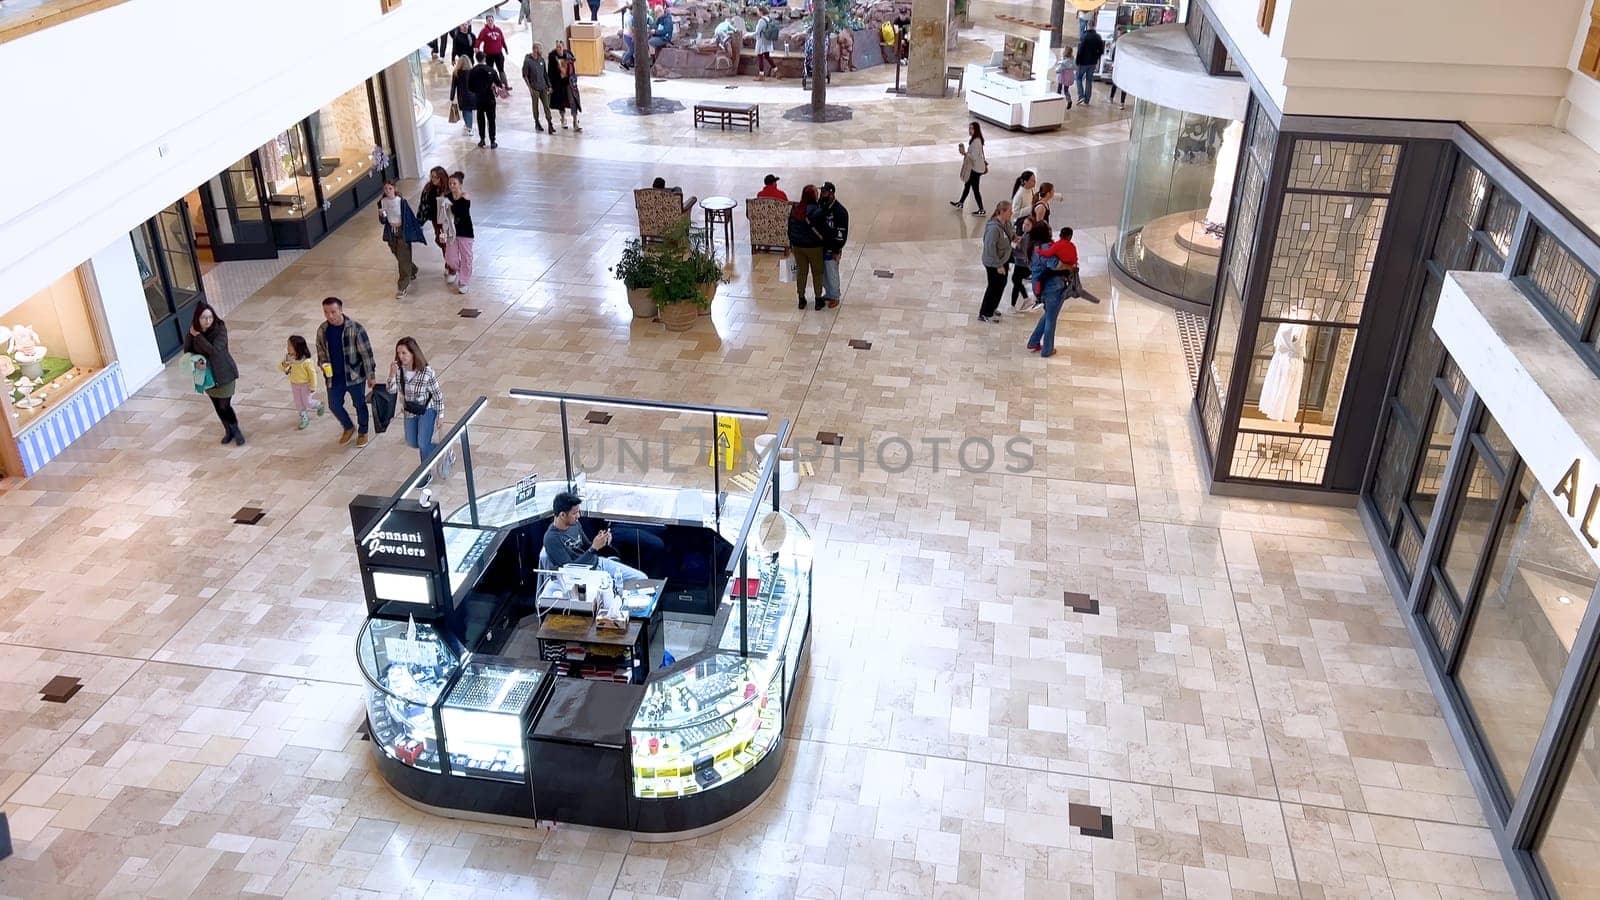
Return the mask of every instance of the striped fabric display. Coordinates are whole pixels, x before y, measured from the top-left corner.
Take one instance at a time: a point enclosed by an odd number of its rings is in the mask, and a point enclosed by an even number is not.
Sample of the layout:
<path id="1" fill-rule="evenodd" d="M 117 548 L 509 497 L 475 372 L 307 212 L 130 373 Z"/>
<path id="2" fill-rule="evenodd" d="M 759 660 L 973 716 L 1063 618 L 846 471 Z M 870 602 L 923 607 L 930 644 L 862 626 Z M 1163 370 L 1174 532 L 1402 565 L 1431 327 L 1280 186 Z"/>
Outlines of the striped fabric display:
<path id="1" fill-rule="evenodd" d="M 32 476 L 46 463 L 127 399 L 127 392 L 119 364 L 113 362 L 90 378 L 89 383 L 78 389 L 72 397 L 23 431 L 18 441 L 26 476 Z"/>

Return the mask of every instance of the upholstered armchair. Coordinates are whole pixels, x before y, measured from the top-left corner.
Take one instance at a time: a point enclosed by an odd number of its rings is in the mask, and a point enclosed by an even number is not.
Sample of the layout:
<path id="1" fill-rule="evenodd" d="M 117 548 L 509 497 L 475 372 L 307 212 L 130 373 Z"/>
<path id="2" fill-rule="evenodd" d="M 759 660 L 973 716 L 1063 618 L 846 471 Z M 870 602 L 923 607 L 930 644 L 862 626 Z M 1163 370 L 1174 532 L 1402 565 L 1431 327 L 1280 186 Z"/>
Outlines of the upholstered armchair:
<path id="1" fill-rule="evenodd" d="M 764 249 L 787 251 L 789 247 L 787 221 L 793 206 L 790 201 L 769 197 L 758 197 L 745 200 L 747 218 L 749 222 L 750 243 L 753 250 Z"/>
<path id="2" fill-rule="evenodd" d="M 684 199 L 681 194 L 667 189 L 641 188 L 634 191 L 635 203 L 638 219 L 640 237 L 647 242 L 660 240 L 672 225 L 689 217 L 689 213 L 684 207 Z"/>

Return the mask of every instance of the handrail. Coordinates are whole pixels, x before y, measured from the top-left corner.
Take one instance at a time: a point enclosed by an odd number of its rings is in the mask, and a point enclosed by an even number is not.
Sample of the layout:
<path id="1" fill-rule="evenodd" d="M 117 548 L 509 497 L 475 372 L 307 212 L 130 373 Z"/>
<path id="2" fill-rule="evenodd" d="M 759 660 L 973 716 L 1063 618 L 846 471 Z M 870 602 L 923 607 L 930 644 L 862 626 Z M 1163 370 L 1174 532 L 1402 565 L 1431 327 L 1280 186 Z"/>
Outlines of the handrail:
<path id="1" fill-rule="evenodd" d="M 398 491 L 391 496 L 379 513 L 375 515 L 366 533 L 356 537 L 356 542 L 359 546 L 380 526 L 402 498 L 417 486 L 426 475 L 439 456 L 451 449 L 456 437 L 475 419 L 487 402 L 487 396 L 480 395 L 467 411 L 441 440 L 436 443 L 432 454 L 418 466 L 406 480 Z"/>
<path id="2" fill-rule="evenodd" d="M 725 574 L 731 577 L 743 559 L 743 550 L 747 541 L 749 532 L 762 505 L 760 501 L 775 475 L 776 465 L 788 436 L 791 425 L 790 420 L 784 418 L 779 425 L 775 439 L 769 447 L 767 459 L 763 463 L 757 479 L 757 490 L 736 538 Z"/>
<path id="3" fill-rule="evenodd" d="M 563 401 L 592 405 L 625 408 L 650 409 L 673 412 L 712 413 L 742 418 L 766 419 L 771 416 L 763 410 L 678 403 L 670 401 L 651 401 L 519 388 L 513 388 L 508 391 L 510 396 L 528 399 Z"/>

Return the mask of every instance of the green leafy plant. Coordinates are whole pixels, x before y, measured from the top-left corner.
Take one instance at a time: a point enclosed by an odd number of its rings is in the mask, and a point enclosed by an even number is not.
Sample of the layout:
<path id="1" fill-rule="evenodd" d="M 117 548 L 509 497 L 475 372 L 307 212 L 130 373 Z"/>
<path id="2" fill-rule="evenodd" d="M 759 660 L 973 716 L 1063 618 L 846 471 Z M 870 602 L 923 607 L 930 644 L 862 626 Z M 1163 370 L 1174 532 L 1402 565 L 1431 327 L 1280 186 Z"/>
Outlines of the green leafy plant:
<path id="1" fill-rule="evenodd" d="M 711 303 L 711 292 L 704 290 L 705 286 L 724 282 L 728 280 L 712 252 L 708 235 L 692 234 L 686 217 L 672 226 L 663 236 L 658 249 L 643 254 L 651 259 L 647 264 L 651 270 L 650 286 L 652 298 L 658 305 L 689 303 L 702 310 L 708 309 Z"/>
<path id="2" fill-rule="evenodd" d="M 616 278 L 623 281 L 626 288 L 630 290 L 650 287 L 655 280 L 656 268 L 656 255 L 646 250 L 641 239 L 631 239 L 626 242 L 621 257 L 611 270 Z"/>

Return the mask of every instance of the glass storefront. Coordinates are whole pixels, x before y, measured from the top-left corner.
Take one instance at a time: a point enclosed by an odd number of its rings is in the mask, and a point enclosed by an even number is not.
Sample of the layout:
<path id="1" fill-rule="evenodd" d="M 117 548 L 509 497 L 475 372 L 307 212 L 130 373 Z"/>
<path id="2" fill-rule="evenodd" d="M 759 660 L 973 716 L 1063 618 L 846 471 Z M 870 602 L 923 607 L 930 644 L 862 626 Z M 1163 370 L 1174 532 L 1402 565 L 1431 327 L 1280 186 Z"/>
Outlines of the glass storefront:
<path id="1" fill-rule="evenodd" d="M 1450 271 L 1499 272 L 1517 286 L 1566 344 L 1556 340 L 1550 351 L 1586 354 L 1595 331 L 1600 284 L 1593 261 L 1600 261 L 1600 245 L 1571 246 L 1517 198 L 1529 198 L 1493 180 L 1465 154 L 1458 154 L 1430 237 L 1411 315 L 1391 356 L 1398 361 L 1363 502 L 1377 542 L 1404 597 L 1399 604 L 1421 633 L 1424 663 L 1442 678 L 1445 707 L 1469 737 L 1462 750 L 1469 766 L 1483 774 L 1489 825 L 1513 848 L 1507 862 L 1527 879 L 1529 895 L 1544 897 L 1590 897 L 1600 878 L 1600 694 L 1592 672 L 1600 663 L 1600 630 L 1587 623 L 1600 581 L 1600 554 L 1574 530 L 1577 513 L 1534 473 L 1519 451 L 1552 435 L 1510 433 L 1474 389 L 1462 367 L 1481 358 L 1453 359 L 1432 328 L 1442 289 Z M 1587 367 L 1600 373 L 1600 354 Z"/>
<path id="2" fill-rule="evenodd" d="M 1243 132 L 1243 123 L 1164 107 L 1139 97 L 1135 103 L 1122 220 L 1118 239 L 1113 246 L 1113 260 L 1125 273 L 1152 289 L 1196 304 L 1212 303 Z"/>
<path id="3" fill-rule="evenodd" d="M 336 204 L 345 193 L 356 188 L 374 169 L 381 138 L 376 123 L 374 106 L 368 82 L 363 82 L 339 97 L 306 120 L 312 143 L 318 155 L 317 171 L 322 183 L 324 199 L 328 204 Z"/>
<path id="4" fill-rule="evenodd" d="M 194 239 L 190 229 L 190 217 L 184 201 L 178 201 L 130 233 L 134 254 L 159 352 L 163 360 L 171 359 L 181 351 L 183 338 L 191 325 L 194 308 L 204 297 L 204 289 L 196 257 Z"/>

